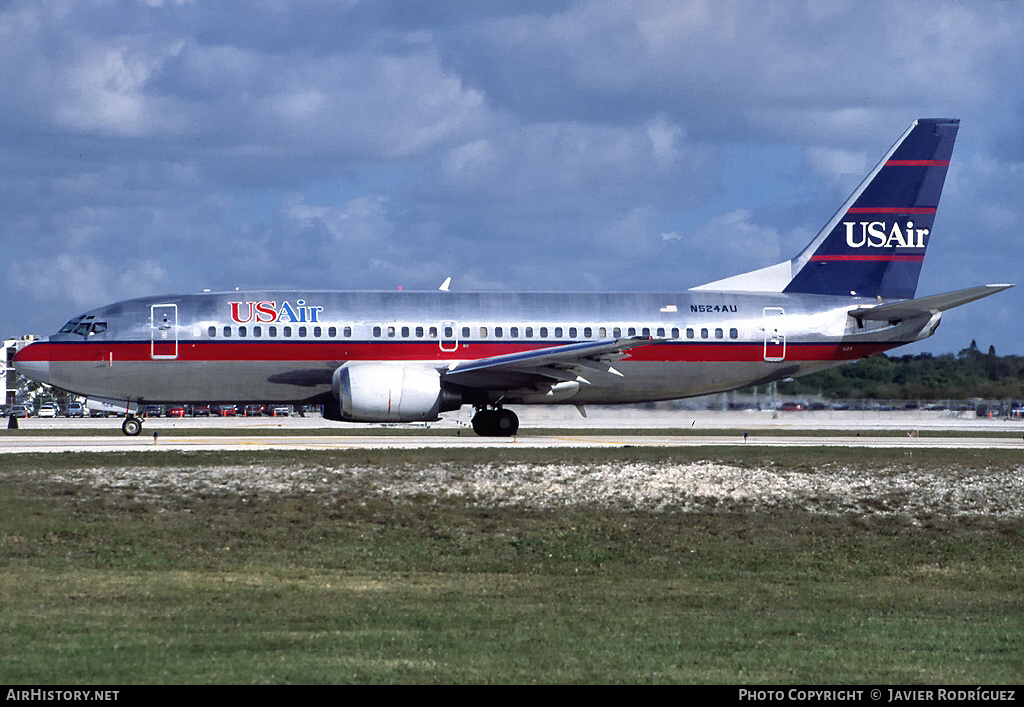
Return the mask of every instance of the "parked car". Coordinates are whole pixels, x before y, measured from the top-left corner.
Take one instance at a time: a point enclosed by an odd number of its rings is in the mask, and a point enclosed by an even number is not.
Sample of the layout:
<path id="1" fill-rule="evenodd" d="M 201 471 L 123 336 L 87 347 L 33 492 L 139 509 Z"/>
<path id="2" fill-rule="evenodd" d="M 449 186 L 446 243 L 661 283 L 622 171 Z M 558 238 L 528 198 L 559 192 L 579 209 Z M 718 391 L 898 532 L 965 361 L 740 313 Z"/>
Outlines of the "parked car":
<path id="1" fill-rule="evenodd" d="M 83 404 L 77 401 L 73 401 L 68 403 L 65 413 L 66 417 L 85 417 L 85 409 Z"/>
<path id="2" fill-rule="evenodd" d="M 163 413 L 163 406 L 151 404 L 144 407 L 142 411 L 142 416 L 147 418 L 150 417 L 161 417 Z"/>
<path id="3" fill-rule="evenodd" d="M 31 406 L 24 404 L 16 404 L 11 411 L 12 416 L 26 418 L 33 416 L 33 410 Z"/>
<path id="4" fill-rule="evenodd" d="M 211 412 L 223 417 L 230 416 L 235 416 L 237 413 L 236 405 L 222 404 L 211 406 Z"/>
<path id="5" fill-rule="evenodd" d="M 209 417 L 211 413 L 210 405 L 195 405 L 191 406 L 191 413 L 193 417 L 200 416 L 204 416 Z"/>
<path id="6" fill-rule="evenodd" d="M 166 417 L 175 417 L 184 418 L 186 411 L 184 405 L 169 405 L 166 412 Z"/>
<path id="7" fill-rule="evenodd" d="M 273 416 L 290 416 L 291 412 L 291 407 L 288 405 L 272 405 L 268 406 L 270 411 L 269 414 Z"/>
<path id="8" fill-rule="evenodd" d="M 49 402 L 40 404 L 37 414 L 38 417 L 56 418 L 59 414 L 59 409 L 56 403 Z"/>
<path id="9" fill-rule="evenodd" d="M 258 416 L 262 416 L 264 413 L 263 406 L 253 404 L 249 404 L 244 407 L 243 411 L 243 415 L 249 417 Z"/>
<path id="10" fill-rule="evenodd" d="M 780 410 L 785 411 L 800 411 L 805 409 L 805 406 L 801 403 L 792 401 L 788 401 L 781 404 Z"/>

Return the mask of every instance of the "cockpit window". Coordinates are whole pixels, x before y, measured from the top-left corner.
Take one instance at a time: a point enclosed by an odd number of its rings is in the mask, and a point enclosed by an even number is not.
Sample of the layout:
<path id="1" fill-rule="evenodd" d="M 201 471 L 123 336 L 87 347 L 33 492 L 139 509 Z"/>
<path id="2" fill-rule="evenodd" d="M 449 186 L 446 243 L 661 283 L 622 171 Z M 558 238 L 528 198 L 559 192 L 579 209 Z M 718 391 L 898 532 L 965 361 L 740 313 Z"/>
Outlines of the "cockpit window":
<path id="1" fill-rule="evenodd" d="M 107 330 L 107 322 L 101 321 L 93 321 L 95 316 L 83 316 L 70 321 L 59 330 L 59 333 L 72 333 L 83 336 L 104 332 Z"/>

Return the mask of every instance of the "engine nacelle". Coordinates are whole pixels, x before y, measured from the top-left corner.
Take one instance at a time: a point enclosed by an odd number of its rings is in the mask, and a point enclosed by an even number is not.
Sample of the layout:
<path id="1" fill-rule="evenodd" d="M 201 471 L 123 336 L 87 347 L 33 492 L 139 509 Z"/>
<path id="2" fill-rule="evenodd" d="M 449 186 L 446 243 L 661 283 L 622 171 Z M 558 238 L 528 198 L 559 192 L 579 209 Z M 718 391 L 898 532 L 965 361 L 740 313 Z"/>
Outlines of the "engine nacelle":
<path id="1" fill-rule="evenodd" d="M 342 365 L 333 374 L 332 391 L 339 404 L 342 419 L 366 422 L 401 422 L 437 420 L 440 412 L 458 409 L 461 405 L 461 395 L 445 388 L 437 369 L 390 363 L 355 362 Z"/>

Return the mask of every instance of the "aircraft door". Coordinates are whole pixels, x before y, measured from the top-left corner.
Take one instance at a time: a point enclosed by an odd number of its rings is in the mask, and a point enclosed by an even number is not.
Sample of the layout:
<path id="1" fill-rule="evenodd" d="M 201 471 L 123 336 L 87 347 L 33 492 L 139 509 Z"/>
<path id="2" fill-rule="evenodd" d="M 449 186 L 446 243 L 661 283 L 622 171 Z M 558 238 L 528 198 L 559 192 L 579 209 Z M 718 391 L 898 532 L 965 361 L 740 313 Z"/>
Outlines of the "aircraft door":
<path id="1" fill-rule="evenodd" d="M 439 347 L 442 352 L 453 352 L 458 350 L 459 344 L 456 323 L 452 321 L 442 321 L 439 327 Z"/>
<path id="2" fill-rule="evenodd" d="M 786 338 L 783 321 L 784 309 L 780 307 L 764 307 L 763 312 L 764 348 L 763 357 L 765 361 L 772 362 L 784 361 L 786 353 Z"/>
<path id="3" fill-rule="evenodd" d="M 178 355 L 178 313 L 176 304 L 159 304 L 151 306 L 151 359 L 176 359 Z"/>

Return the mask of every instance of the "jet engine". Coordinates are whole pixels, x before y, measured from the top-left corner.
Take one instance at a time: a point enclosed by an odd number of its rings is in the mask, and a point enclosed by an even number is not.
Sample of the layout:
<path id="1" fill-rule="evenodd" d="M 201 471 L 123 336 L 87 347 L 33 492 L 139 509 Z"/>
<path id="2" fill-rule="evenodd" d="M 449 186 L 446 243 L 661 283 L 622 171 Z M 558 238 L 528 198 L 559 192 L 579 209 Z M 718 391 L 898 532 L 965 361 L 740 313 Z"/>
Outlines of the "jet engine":
<path id="1" fill-rule="evenodd" d="M 332 393 L 339 403 L 341 420 L 372 422 L 436 421 L 440 412 L 458 409 L 462 403 L 461 395 L 442 384 L 440 374 L 436 369 L 390 363 L 354 362 L 344 364 L 334 371 L 332 382 Z"/>

